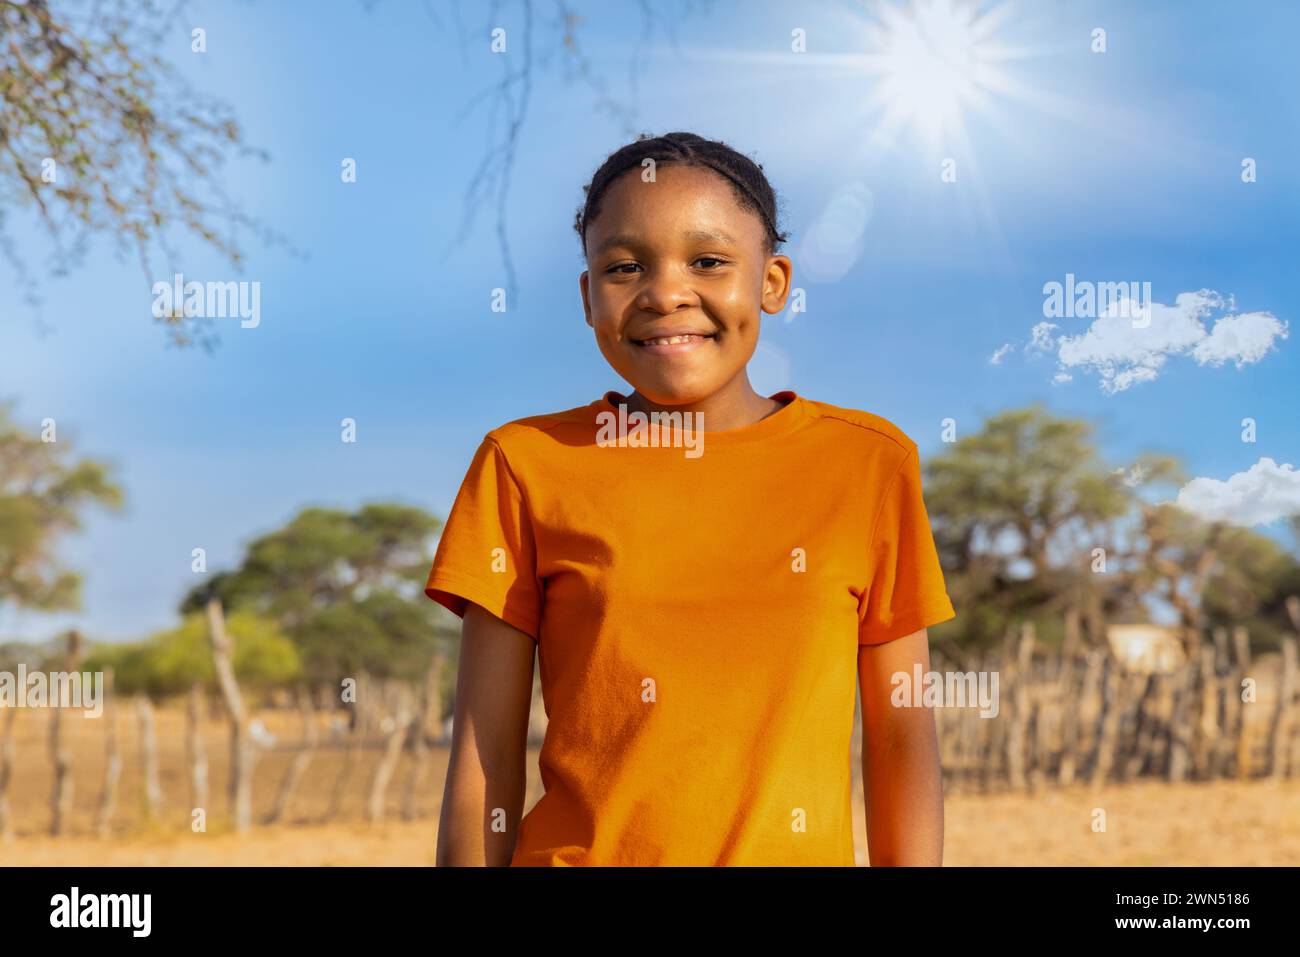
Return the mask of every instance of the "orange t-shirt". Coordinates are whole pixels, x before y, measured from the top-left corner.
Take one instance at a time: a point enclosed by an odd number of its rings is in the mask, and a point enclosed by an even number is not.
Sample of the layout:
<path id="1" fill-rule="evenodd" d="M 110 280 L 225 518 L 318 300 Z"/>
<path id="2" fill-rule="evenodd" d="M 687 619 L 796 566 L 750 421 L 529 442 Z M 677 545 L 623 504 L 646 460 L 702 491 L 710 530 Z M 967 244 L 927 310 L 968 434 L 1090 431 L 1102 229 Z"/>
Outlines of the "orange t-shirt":
<path id="1" fill-rule="evenodd" d="M 545 793 L 522 818 L 511 865 L 853 865 L 851 753 L 859 645 L 886 642 L 954 617 L 924 505 L 916 444 L 891 422 L 874 414 L 828 405 L 785 391 L 773 395 L 784 407 L 747 427 L 703 433 L 702 446 L 689 421 L 637 426 L 621 444 L 615 418 L 624 398 L 613 391 L 587 406 L 517 420 L 490 431 L 479 447 L 448 516 L 427 581 L 426 594 L 460 616 L 471 600 L 538 641 L 543 701 L 548 723 L 538 763 Z"/>

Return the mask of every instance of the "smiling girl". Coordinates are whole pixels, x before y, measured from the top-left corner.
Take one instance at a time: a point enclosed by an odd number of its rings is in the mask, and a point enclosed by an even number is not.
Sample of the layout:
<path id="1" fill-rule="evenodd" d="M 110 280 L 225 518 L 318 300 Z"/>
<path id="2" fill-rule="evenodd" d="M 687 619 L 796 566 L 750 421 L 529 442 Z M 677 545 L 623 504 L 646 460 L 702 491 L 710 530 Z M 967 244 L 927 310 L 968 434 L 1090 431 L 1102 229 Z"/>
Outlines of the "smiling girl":
<path id="1" fill-rule="evenodd" d="M 614 152 L 594 175 L 575 224 L 589 268 L 578 277 L 587 321 L 607 362 L 634 390 L 625 396 L 611 390 L 586 406 L 512 421 L 485 435 L 446 521 L 425 592 L 464 619 L 452 743 L 438 838 L 439 865 L 853 865 L 851 746 L 856 688 L 861 693 L 866 826 L 872 865 L 936 865 L 942 862 L 942 792 L 933 712 L 927 707 L 893 707 L 891 676 L 929 670 L 927 627 L 953 617 L 923 501 L 917 445 L 888 419 L 784 391 L 764 396 L 752 387 L 746 369 L 757 344 L 761 315 L 783 310 L 791 287 L 792 260 L 778 253 L 776 197 L 760 166 L 723 143 L 682 132 L 638 140 Z M 524 817 L 527 733 L 535 651 L 548 723 L 538 762 L 545 793 Z M 685 455 L 686 442 L 597 441 L 613 412 L 634 423 L 641 412 L 671 438 L 699 423 L 702 455 Z"/>

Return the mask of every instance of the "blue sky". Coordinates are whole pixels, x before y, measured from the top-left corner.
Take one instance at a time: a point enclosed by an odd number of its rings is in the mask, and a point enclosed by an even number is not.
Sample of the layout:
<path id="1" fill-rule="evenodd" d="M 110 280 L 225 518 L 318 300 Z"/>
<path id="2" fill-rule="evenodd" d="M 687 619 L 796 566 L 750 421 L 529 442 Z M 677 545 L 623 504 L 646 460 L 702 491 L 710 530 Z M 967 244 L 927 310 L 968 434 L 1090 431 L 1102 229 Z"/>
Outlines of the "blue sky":
<path id="1" fill-rule="evenodd" d="M 751 376 L 762 392 L 784 389 L 889 417 L 932 454 L 945 417 L 969 434 L 988 414 L 1033 401 L 1096 422 L 1102 452 L 1117 465 L 1148 449 L 1180 455 L 1190 475 L 1216 481 L 1199 500 L 1225 501 L 1262 487 L 1283 502 L 1298 493 L 1289 471 L 1248 478 L 1262 458 L 1300 465 L 1295 322 L 1300 313 L 1297 73 L 1292 49 L 1300 8 L 1287 3 L 980 4 L 997 15 L 979 50 L 996 61 L 998 85 L 936 136 L 915 116 L 887 130 L 878 57 L 891 39 L 853 4 L 720 3 L 674 18 L 675 46 L 660 29 L 647 45 L 636 4 L 580 3 L 579 41 L 612 95 L 650 132 L 684 129 L 723 139 L 760 161 L 776 189 L 806 313 L 767 317 Z M 81 612 L 44 616 L 0 607 L 0 637 L 42 639 L 75 624 L 93 638 L 130 639 L 174 623 L 196 545 L 206 548 L 211 570 L 236 564 L 247 541 L 280 526 L 309 503 L 349 508 L 371 500 L 404 500 L 444 514 L 483 433 L 512 418 L 579 405 L 623 384 L 604 363 L 583 320 L 577 278 L 583 267 L 571 221 L 592 171 L 628 137 L 580 80 L 566 77 L 549 9 L 538 13 L 534 80 L 505 213 L 519 287 L 505 314 L 490 311 L 490 293 L 506 283 L 490 201 L 463 242 L 455 239 L 466 188 L 495 135 L 489 99 L 473 100 L 523 60 L 522 7 L 506 3 L 495 25 L 462 3 L 460 28 L 446 3 L 332 1 L 316 5 L 251 1 L 193 4 L 167 55 L 195 86 L 231 104 L 249 141 L 272 159 L 229 162 L 221 181 L 242 206 L 306 251 L 301 259 L 247 236 L 242 274 L 190 240 L 179 242 L 186 278 L 261 282 L 261 323 L 255 330 L 217 319 L 223 342 L 214 354 L 170 348 L 150 315 L 151 291 L 133 260 L 119 261 L 103 240 L 73 275 L 43 283 L 45 336 L 0 264 L 0 396 L 16 398 L 18 420 L 34 431 L 50 415 L 81 453 L 109 460 L 129 499 L 124 514 L 88 513 L 84 532 L 63 542 L 60 554 L 86 577 Z M 1067 275 L 1096 282 L 1149 281 L 1154 302 L 1173 307 L 1179 294 L 1209 288 L 1232 301 L 1200 318 L 1204 326 L 1238 315 L 1202 344 L 1201 362 L 1186 348 L 1151 361 L 1152 379 L 1112 392 L 1095 363 L 1059 367 L 1060 336 L 1095 358 L 1115 345 L 1089 318 L 1058 319 L 1046 350 L 1025 351 L 1043 317 L 1043 285 Z M 10 210 L 9 227 L 32 263 L 43 262 L 45 242 L 28 214 Z M 490 25 L 507 29 L 508 54 L 490 52 Z M 189 25 L 207 30 L 207 53 L 190 53 Z M 339 442 L 341 418 L 357 419 L 358 442 Z M 357 158 L 357 183 L 340 182 L 341 158 Z M 1156 316 L 1185 331 L 1189 316 L 1171 308 Z M 1240 441 L 1242 418 L 1258 421 L 1257 443 Z M 1242 183 L 1244 157 L 1256 160 L 1257 181 Z M 791 52 L 794 29 L 805 31 L 807 53 Z M 1106 29 L 1106 52 L 1091 50 L 1095 27 Z M 955 161 L 955 183 L 940 176 L 946 159 Z M 1259 529 L 1290 543 L 1280 524 Z"/>

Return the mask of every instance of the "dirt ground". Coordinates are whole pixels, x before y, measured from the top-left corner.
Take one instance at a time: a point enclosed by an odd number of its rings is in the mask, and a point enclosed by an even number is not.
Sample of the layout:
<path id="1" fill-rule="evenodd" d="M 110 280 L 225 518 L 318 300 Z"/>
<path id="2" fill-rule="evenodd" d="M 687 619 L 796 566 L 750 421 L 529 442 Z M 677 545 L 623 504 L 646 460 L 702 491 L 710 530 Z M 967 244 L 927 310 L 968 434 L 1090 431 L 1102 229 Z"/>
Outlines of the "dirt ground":
<path id="1" fill-rule="evenodd" d="M 401 820 L 402 797 L 414 765 L 404 757 L 389 789 L 385 824 L 366 825 L 363 813 L 373 771 L 379 759 L 379 747 L 356 750 L 348 762 L 342 741 L 331 741 L 322 722 L 323 742 L 283 823 L 240 837 L 227 829 L 225 809 L 226 728 L 218 721 L 204 723 L 204 741 L 211 767 L 212 795 L 207 832 L 194 834 L 188 829 L 189 797 L 184 767 L 184 721 L 179 711 L 159 711 L 157 734 L 163 798 L 161 817 L 151 824 L 144 819 L 134 718 L 123 714 L 118 726 L 124 764 L 112 837 L 96 838 L 92 827 L 101 792 L 104 764 L 104 721 L 74 717 L 66 722 L 74 769 L 74 805 L 66 835 L 49 837 L 52 767 L 48 753 L 48 712 L 19 713 L 14 729 L 15 772 L 11 790 L 15 838 L 0 845 L 0 866 L 60 865 L 195 866 L 251 865 L 292 866 L 384 865 L 427 866 L 434 864 L 438 807 L 447 759 L 446 748 L 433 749 L 424 775 L 416 784 L 415 820 Z M 1085 787 L 1045 790 L 1037 794 L 950 795 L 945 803 L 945 865 L 1026 865 L 1300 865 L 1300 780 L 1281 784 L 1220 782 L 1174 786 L 1145 781 L 1093 791 Z M 261 754 L 255 773 L 255 817 L 268 809 L 293 753 L 287 748 Z M 292 744 L 301 732 L 295 717 L 265 719 L 278 744 Z M 859 786 L 855 802 L 855 830 L 859 864 L 867 864 L 864 818 Z M 529 805 L 540 793 L 535 749 L 530 755 Z M 1105 832 L 1092 830 L 1096 808 L 1105 810 Z M 338 798 L 334 815 L 326 817 L 336 786 Z"/>

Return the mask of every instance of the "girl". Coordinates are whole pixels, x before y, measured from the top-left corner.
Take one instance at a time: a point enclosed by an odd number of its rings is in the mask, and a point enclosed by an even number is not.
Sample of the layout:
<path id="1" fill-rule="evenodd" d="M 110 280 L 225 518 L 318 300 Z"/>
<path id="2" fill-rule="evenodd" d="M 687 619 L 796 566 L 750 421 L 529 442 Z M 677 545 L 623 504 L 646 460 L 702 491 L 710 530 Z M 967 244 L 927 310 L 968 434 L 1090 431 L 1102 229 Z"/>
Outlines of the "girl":
<path id="1" fill-rule="evenodd" d="M 439 865 L 854 865 L 851 801 L 851 742 L 856 683 L 861 693 L 867 830 L 871 864 L 939 865 L 942 857 L 942 796 L 933 712 L 907 699 L 891 705 L 892 676 L 930 670 L 926 627 L 954 617 L 922 500 L 917 444 L 885 418 L 783 391 L 764 397 L 751 386 L 746 370 L 759 336 L 759 312 L 780 313 L 790 291 L 792 261 L 777 253 L 776 197 L 760 166 L 723 143 L 682 132 L 640 139 L 614 152 L 594 175 L 575 224 L 589 268 L 579 278 L 586 319 L 607 362 L 634 390 L 625 396 L 611 390 L 586 406 L 512 421 L 485 435 L 446 521 L 425 592 L 464 619 L 452 741 L 438 840 Z M 545 793 L 523 819 L 528 717 L 536 650 L 548 724 L 538 763 Z"/>

